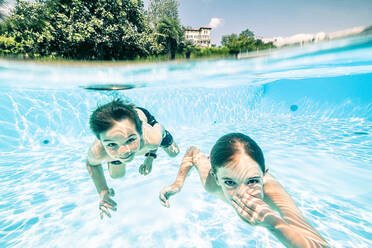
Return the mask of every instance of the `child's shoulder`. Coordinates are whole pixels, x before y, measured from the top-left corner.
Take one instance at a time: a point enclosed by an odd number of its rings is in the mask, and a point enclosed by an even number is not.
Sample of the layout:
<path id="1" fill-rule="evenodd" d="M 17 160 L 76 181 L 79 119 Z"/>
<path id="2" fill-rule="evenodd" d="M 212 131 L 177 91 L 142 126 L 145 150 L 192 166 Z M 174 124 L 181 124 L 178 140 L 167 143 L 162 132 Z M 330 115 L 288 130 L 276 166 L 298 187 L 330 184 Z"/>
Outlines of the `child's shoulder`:
<path id="1" fill-rule="evenodd" d="M 163 126 L 158 123 L 155 118 L 151 115 L 149 111 L 145 109 L 140 107 L 136 107 L 135 109 L 136 109 L 138 116 L 142 122 L 142 135 L 144 142 L 146 146 L 157 145 L 161 143 L 163 136 Z"/>
<path id="2" fill-rule="evenodd" d="M 152 127 L 153 126 L 148 125 L 144 125 L 143 128 L 143 139 L 145 144 L 148 145 L 160 145 L 161 142 L 163 137 L 163 127 L 160 125 L 156 125 Z"/>
<path id="3" fill-rule="evenodd" d="M 135 109 L 139 118 L 143 123 L 147 123 L 147 117 L 143 111 L 142 112 L 141 108 L 137 107 Z"/>
<path id="4" fill-rule="evenodd" d="M 269 190 L 274 190 L 278 187 L 279 183 L 278 182 L 271 174 L 267 173 L 266 173 L 263 178 L 264 189 Z"/>
<path id="5" fill-rule="evenodd" d="M 263 186 L 264 194 L 272 197 L 281 198 L 286 198 L 288 197 L 288 193 L 286 191 L 283 187 L 275 177 L 268 173 L 266 173 L 263 179 L 264 186 L 263 184 Z"/>

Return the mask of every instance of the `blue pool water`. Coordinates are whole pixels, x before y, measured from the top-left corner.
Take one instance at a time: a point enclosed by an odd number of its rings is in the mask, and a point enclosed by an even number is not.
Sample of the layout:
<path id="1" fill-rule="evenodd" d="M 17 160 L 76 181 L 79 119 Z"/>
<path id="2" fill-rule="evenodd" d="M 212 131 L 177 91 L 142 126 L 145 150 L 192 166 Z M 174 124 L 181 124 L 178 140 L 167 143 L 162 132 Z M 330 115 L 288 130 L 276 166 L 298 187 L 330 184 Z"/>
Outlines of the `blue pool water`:
<path id="1" fill-rule="evenodd" d="M 55 66 L 0 60 L 0 247 L 283 247 L 266 229 L 251 226 L 241 221 L 231 207 L 203 191 L 196 171 L 192 171 L 180 193 L 171 199 L 171 209 L 160 206 L 158 195 L 161 188 L 173 182 L 183 155 L 188 146 L 195 145 L 207 154 L 216 140 L 225 133 L 236 131 L 243 132 L 254 138 L 262 148 L 271 173 L 283 184 L 311 224 L 320 232 L 333 247 L 372 247 L 372 214 L 371 210 L 372 172 L 372 37 L 366 36 L 309 45 L 304 47 L 273 51 L 270 56 L 243 60 L 222 60 L 138 65 L 100 66 Z M 104 166 L 108 184 L 115 189 L 118 208 L 111 219 L 100 220 L 98 213 L 98 196 L 85 167 L 86 152 L 94 138 L 88 127 L 88 117 L 98 104 L 105 103 L 118 95 L 148 109 L 173 135 L 180 146 L 181 154 L 172 160 L 161 150 L 150 175 L 144 177 L 137 172 L 143 158 L 137 158 L 129 164 L 125 179 L 110 179 Z M 107 93 L 84 90 L 85 85 L 119 83 L 137 86 L 131 90 Z"/>

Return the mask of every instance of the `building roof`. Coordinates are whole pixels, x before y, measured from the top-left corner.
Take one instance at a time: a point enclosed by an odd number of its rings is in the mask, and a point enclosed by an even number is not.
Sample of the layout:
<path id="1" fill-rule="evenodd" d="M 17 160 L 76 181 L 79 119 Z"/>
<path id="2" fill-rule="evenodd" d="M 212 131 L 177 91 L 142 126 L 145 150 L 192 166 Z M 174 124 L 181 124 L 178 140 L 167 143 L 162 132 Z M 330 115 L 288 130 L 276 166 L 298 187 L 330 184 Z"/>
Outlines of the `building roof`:
<path id="1" fill-rule="evenodd" d="M 213 29 L 209 27 L 200 27 L 199 29 L 187 28 L 185 28 L 185 31 L 199 31 L 203 29 Z"/>

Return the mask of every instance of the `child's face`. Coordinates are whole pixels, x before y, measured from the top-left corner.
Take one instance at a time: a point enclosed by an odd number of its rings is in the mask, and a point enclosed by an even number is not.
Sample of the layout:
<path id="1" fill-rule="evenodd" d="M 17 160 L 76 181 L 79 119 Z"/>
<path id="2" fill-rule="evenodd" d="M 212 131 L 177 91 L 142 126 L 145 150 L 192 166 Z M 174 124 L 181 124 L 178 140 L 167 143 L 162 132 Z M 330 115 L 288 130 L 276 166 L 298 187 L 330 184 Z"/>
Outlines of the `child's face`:
<path id="1" fill-rule="evenodd" d="M 128 119 L 124 119 L 115 123 L 113 127 L 105 132 L 100 133 L 100 140 L 107 154 L 113 159 L 120 160 L 125 162 L 129 162 L 133 160 L 136 152 L 140 149 L 140 142 L 141 138 L 139 133 L 136 130 L 134 123 Z"/>
<path id="2" fill-rule="evenodd" d="M 263 199 L 263 174 L 258 164 L 249 156 L 245 154 L 240 154 L 235 156 L 234 160 L 217 169 L 216 178 L 217 182 L 221 187 L 223 191 L 225 198 L 229 201 L 231 200 L 233 195 L 237 193 L 241 194 L 248 193 L 253 196 L 258 198 Z"/>

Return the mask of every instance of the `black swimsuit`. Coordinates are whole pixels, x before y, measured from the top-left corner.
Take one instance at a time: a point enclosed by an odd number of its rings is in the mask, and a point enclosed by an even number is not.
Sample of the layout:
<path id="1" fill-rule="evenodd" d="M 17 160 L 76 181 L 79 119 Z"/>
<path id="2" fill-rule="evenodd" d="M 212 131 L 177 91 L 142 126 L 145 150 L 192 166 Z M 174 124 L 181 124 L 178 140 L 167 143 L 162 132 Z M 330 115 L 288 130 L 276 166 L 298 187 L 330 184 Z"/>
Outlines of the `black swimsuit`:
<path id="1" fill-rule="evenodd" d="M 173 142 L 173 138 L 171 134 L 166 130 L 164 130 L 163 137 L 162 141 L 160 145 L 161 147 L 166 148 L 170 146 Z M 141 110 L 145 115 L 147 119 L 147 123 L 152 126 L 159 122 L 157 122 L 154 116 L 152 116 L 148 110 L 144 108 L 138 107 L 136 107 L 136 108 Z"/>

